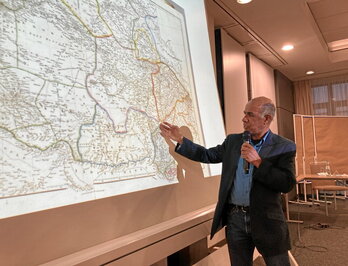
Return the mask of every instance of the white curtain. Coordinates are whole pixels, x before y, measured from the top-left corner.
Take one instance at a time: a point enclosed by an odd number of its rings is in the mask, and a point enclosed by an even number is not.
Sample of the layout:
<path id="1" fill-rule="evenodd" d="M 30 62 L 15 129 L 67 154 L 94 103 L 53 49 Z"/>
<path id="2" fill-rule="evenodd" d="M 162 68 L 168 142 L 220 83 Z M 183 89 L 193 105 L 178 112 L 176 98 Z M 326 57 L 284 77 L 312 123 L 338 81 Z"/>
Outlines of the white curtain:
<path id="1" fill-rule="evenodd" d="M 338 77 L 334 77 L 323 79 L 311 80 L 312 98 L 313 114 L 318 115 L 348 116 L 348 76 L 340 76 Z"/>
<path id="2" fill-rule="evenodd" d="M 294 83 L 295 106 L 297 114 L 308 115 L 321 115 L 344 116 L 348 116 L 348 74 L 343 76 L 341 76 L 319 79 L 297 81 Z"/>

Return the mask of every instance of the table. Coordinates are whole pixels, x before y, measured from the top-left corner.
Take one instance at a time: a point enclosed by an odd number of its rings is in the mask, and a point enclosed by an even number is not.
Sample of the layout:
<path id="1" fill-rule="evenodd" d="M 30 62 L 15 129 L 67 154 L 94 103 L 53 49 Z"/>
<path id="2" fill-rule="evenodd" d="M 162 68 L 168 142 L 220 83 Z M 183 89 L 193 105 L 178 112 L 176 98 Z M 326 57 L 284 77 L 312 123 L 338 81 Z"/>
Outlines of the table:
<path id="1" fill-rule="evenodd" d="M 307 201 L 306 194 L 307 196 L 306 187 L 306 181 L 316 180 L 340 180 L 344 181 L 348 180 L 348 175 L 327 175 L 309 174 L 301 174 L 296 177 L 296 180 L 297 184 L 302 181 L 305 181 L 304 184 L 304 192 L 305 202 L 307 202 Z M 346 199 L 346 194 L 345 197 Z"/>
<path id="2" fill-rule="evenodd" d="M 300 174 L 302 175 L 298 175 L 296 178 L 297 183 L 306 180 L 348 180 L 348 175 L 327 175 L 309 174 Z"/>
<path id="3" fill-rule="evenodd" d="M 297 176 L 296 179 L 297 184 L 300 182 L 304 181 L 319 180 L 340 180 L 347 181 L 348 179 L 348 175 L 327 175 L 309 174 L 301 174 Z M 288 222 L 302 223 L 304 221 L 291 220 L 290 221 L 288 203 L 289 203 L 287 193 L 285 198 L 286 200 L 286 217 Z M 289 201 L 292 203 L 297 203 L 301 204 L 301 202 L 299 200 L 298 202 L 294 201 Z M 304 189 L 304 193 L 306 196 L 306 184 L 305 182 Z M 304 202 L 308 203 L 310 203 L 306 201 L 306 197 Z M 299 196 L 298 194 L 297 197 Z"/>

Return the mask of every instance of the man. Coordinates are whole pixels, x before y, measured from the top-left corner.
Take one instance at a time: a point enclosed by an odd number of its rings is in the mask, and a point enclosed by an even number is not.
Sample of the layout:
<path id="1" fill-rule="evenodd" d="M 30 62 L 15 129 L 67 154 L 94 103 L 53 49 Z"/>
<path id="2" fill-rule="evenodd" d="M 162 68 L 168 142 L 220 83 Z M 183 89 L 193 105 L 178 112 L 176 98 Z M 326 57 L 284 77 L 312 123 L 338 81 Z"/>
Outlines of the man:
<path id="1" fill-rule="evenodd" d="M 275 114 L 275 107 L 271 100 L 265 97 L 258 97 L 253 99 L 246 104 L 242 121 L 245 130 L 251 133 L 251 142 L 243 141 L 243 134 L 234 134 L 228 135 L 222 144 L 212 148 L 207 149 L 183 137 L 178 127 L 165 122 L 160 124 L 161 136 L 177 141 L 176 152 L 192 160 L 207 163 L 222 163 L 222 170 L 218 201 L 215 211 L 211 232 L 211 238 L 221 226 L 226 226 L 226 237 L 232 266 L 243 266 L 252 265 L 253 253 L 255 246 L 262 255 L 267 265 L 279 265 L 283 266 L 290 265 L 287 251 L 291 248 L 287 224 L 282 210 L 281 193 L 288 193 L 295 185 L 294 166 L 294 158 L 296 151 L 296 145 L 291 141 L 272 133 L 269 128 Z M 250 164 L 249 170 L 245 168 L 246 163 Z"/>

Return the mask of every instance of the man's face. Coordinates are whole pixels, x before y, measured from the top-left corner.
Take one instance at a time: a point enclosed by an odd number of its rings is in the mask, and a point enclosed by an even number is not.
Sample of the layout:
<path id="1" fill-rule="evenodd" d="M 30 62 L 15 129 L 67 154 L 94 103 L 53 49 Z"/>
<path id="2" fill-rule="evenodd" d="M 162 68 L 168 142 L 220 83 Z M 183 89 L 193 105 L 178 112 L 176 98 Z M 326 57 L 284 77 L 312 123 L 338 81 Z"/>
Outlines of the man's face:
<path id="1" fill-rule="evenodd" d="M 260 111 L 260 105 L 257 104 L 253 102 L 248 102 L 245 107 L 243 119 L 242 119 L 244 130 L 249 131 L 253 137 L 259 138 L 268 130 L 268 126 L 266 122 L 266 118 L 261 116 Z"/>

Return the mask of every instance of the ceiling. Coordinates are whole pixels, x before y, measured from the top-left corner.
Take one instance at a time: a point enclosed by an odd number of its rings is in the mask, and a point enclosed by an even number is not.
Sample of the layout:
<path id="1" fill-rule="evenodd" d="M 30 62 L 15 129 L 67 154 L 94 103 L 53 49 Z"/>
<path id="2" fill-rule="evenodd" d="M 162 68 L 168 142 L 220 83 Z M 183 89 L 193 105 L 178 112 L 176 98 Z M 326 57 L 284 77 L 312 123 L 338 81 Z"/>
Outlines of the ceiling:
<path id="1" fill-rule="evenodd" d="M 348 73 L 348 44 L 346 47 L 344 42 L 348 40 L 348 0 L 254 0 L 247 4 L 242 5 L 233 0 L 206 0 L 208 14 L 214 19 L 215 28 L 222 28 L 234 39 L 242 45 L 246 51 L 253 54 L 272 67 L 280 71 L 292 81 L 340 75 Z M 294 49 L 290 51 L 281 50 L 282 45 L 290 43 L 294 45 Z M 305 75 L 308 70 L 312 70 L 316 73 L 312 75 Z"/>

